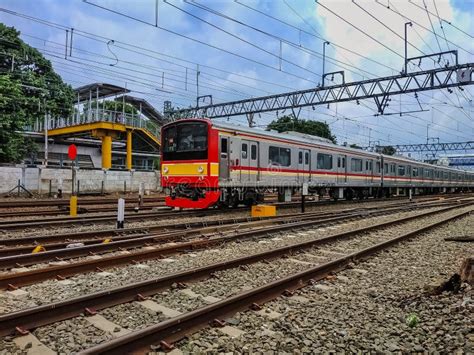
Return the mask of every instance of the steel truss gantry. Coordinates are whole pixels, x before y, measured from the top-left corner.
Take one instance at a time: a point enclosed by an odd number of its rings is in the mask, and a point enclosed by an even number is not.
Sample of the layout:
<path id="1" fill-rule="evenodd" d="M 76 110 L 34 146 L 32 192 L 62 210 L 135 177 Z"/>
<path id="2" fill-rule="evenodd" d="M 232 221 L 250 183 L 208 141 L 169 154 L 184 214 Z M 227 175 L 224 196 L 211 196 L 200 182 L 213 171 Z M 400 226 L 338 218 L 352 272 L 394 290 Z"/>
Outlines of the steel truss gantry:
<path id="1" fill-rule="evenodd" d="M 472 77 L 474 69 L 474 63 L 463 64 L 434 69 L 372 79 L 362 81 L 339 84 L 273 95 L 215 104 L 208 105 L 199 107 L 198 103 L 196 107 L 171 111 L 165 109 L 165 114 L 174 119 L 197 117 L 215 118 L 242 115 L 247 115 L 248 119 L 257 113 L 282 110 L 294 110 L 303 107 L 367 99 L 373 99 L 376 103 L 379 114 L 383 114 L 384 110 L 388 105 L 391 96 L 440 89 L 446 89 L 474 84 Z"/>
<path id="2" fill-rule="evenodd" d="M 395 149 L 397 153 L 414 152 L 430 152 L 434 153 L 446 151 L 457 151 L 474 150 L 474 141 L 469 141 L 467 142 L 438 143 L 409 144 L 403 145 L 397 145 L 389 146 Z M 367 150 L 378 151 L 378 152 L 383 150 L 384 146 L 375 146 L 373 147 L 366 148 Z"/>

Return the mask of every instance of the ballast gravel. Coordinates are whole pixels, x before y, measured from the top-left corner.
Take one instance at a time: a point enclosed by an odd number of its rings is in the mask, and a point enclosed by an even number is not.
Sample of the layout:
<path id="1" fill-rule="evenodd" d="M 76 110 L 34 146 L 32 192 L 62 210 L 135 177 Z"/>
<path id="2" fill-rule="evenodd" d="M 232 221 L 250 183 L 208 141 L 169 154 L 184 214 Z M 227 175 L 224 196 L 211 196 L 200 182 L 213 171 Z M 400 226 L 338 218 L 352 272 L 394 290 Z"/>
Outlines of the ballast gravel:
<path id="1" fill-rule="evenodd" d="M 239 241 L 227 243 L 215 248 L 197 251 L 192 253 L 173 255 L 161 260 L 157 259 L 145 261 L 136 265 L 129 265 L 108 269 L 103 272 L 82 274 L 71 277 L 65 282 L 59 282 L 55 280 L 50 280 L 21 288 L 29 294 L 21 297 L 12 297 L 6 292 L 0 293 L 2 307 L 0 311 L 4 313 L 57 301 L 82 295 L 149 279 L 151 274 L 157 277 L 183 270 L 202 266 L 235 258 L 240 256 L 249 255 L 300 242 L 321 238 L 329 234 L 351 230 L 403 217 L 412 216 L 438 208 L 419 211 L 404 212 L 358 220 L 323 228 L 307 228 L 291 232 L 273 233 L 267 236 L 260 236 L 252 240 Z M 425 218 L 436 219 L 434 216 Z"/>
<path id="2" fill-rule="evenodd" d="M 149 218 L 145 220 L 126 222 L 126 228 L 142 228 L 150 226 L 173 223 L 183 223 L 183 220 L 190 223 L 194 222 L 218 220 L 232 218 L 245 217 L 249 215 L 249 210 L 238 210 L 234 211 L 230 210 L 222 211 L 216 210 L 214 214 L 194 217 L 185 215 L 173 217 L 173 216 L 160 217 L 158 213 L 156 218 Z M 339 204 L 307 205 L 306 212 L 320 212 L 339 211 L 353 209 L 368 208 L 380 206 L 393 205 L 400 203 L 400 201 L 367 201 L 362 203 L 358 202 Z M 0 230 L 0 238 L 12 238 L 29 237 L 38 233 L 50 235 L 67 233 L 71 231 L 71 226 L 38 226 L 34 227 L 29 227 L 22 230 Z M 74 232 L 81 232 L 115 228 L 115 221 L 93 222 L 84 221 L 83 223 L 73 225 Z M 278 214 L 282 216 L 286 214 L 299 213 L 301 208 L 288 208 L 280 209 Z M 18 223 L 23 221 L 27 221 L 27 217 L 20 220 L 11 220 L 11 223 Z M 102 216 L 101 212 L 93 215 Z M 414 202 L 418 202 L 415 198 Z"/>
<path id="3" fill-rule="evenodd" d="M 457 235 L 470 235 L 474 229 L 474 216 L 470 215 L 395 246 L 347 269 L 330 278 L 311 286 L 307 286 L 296 293 L 296 297 L 281 297 L 264 305 L 266 313 L 277 312 L 281 315 L 274 320 L 251 311 L 242 312 L 232 316 L 234 326 L 246 332 L 239 337 L 233 338 L 223 334 L 216 329 L 208 328 L 175 345 L 185 353 L 219 353 L 236 352 L 248 354 L 273 352 L 288 353 L 423 353 L 472 354 L 474 350 L 474 290 L 464 283 L 459 293 L 444 292 L 439 295 L 430 295 L 428 292 L 457 272 L 463 259 L 474 254 L 474 246 L 470 243 L 444 242 L 445 237 Z M 411 317 L 417 320 L 410 326 L 407 320 Z"/>
<path id="4" fill-rule="evenodd" d="M 49 348 L 59 354 L 63 354 L 67 355 L 72 353 L 76 353 L 92 346 L 106 341 L 112 338 L 111 335 L 97 328 L 91 324 L 83 317 L 76 317 L 76 318 L 59 322 L 37 329 L 34 334 L 39 340 Z"/>
<path id="5" fill-rule="evenodd" d="M 119 326 L 132 331 L 141 329 L 160 322 L 167 318 L 161 313 L 153 311 L 142 306 L 136 302 L 117 305 L 113 307 L 107 308 L 98 313 L 104 317 Z"/>

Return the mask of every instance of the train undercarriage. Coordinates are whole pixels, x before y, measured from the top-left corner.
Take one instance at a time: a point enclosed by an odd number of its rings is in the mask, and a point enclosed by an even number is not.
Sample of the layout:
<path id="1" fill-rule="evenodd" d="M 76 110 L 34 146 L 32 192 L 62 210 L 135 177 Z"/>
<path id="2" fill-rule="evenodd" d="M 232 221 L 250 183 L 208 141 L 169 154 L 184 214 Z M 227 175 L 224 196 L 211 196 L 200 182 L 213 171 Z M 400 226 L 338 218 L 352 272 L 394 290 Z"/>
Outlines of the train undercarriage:
<path id="1" fill-rule="evenodd" d="M 279 187 L 224 187 L 216 189 L 208 189 L 183 185 L 179 185 L 170 189 L 168 198 L 173 201 L 172 205 L 183 208 L 206 208 L 210 207 L 227 208 L 235 208 L 242 205 L 247 206 L 251 206 L 265 201 L 272 202 L 290 202 L 293 200 L 299 200 L 302 192 L 300 187 L 283 188 Z M 352 200 L 362 200 L 372 198 L 389 198 L 393 196 L 410 196 L 410 188 L 412 196 L 445 193 L 451 193 L 467 191 L 470 190 L 457 187 L 369 187 L 310 187 L 307 195 L 309 199 Z"/>

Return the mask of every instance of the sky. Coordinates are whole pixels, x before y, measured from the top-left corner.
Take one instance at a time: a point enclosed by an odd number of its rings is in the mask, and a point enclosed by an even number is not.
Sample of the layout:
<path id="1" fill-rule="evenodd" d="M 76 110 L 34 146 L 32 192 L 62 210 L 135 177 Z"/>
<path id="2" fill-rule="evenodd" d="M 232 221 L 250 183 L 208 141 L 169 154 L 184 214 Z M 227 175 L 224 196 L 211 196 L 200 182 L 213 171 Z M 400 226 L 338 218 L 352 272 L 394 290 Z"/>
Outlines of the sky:
<path id="1" fill-rule="evenodd" d="M 2 0 L 0 4 L 0 21 L 19 30 L 23 40 L 43 53 L 66 82 L 76 87 L 95 82 L 104 82 L 126 87 L 132 91 L 131 95 L 144 98 L 161 111 L 165 100 L 170 100 L 174 107 L 196 106 L 197 74 L 199 69 L 199 95 L 211 95 L 214 103 L 224 102 L 311 88 L 321 84 L 323 68 L 322 53 L 324 45 L 326 50 L 325 73 L 343 70 L 346 82 L 399 74 L 404 64 L 404 24 L 411 20 L 412 26 L 408 28 L 408 58 L 457 49 L 459 63 L 474 63 L 474 0 L 276 0 L 272 1 L 230 0 Z M 300 118 L 328 122 L 339 143 L 355 143 L 359 145 L 424 143 L 427 139 L 445 142 L 467 141 L 474 139 L 473 88 L 465 85 L 464 92 L 455 87 L 451 93 L 445 90 L 393 96 L 385 112 L 391 115 L 379 115 L 372 99 L 305 108 L 299 114 Z M 452 54 L 409 63 L 409 72 L 436 68 L 454 61 Z M 292 112 L 263 113 L 254 117 L 259 128 L 263 128 L 278 116 Z M 73 27 L 72 53 L 65 54 L 66 29 L 70 32 Z M 229 122 L 246 125 L 246 117 L 230 117 Z M 341 79 L 337 76 L 327 78 L 325 85 L 338 84 Z"/>

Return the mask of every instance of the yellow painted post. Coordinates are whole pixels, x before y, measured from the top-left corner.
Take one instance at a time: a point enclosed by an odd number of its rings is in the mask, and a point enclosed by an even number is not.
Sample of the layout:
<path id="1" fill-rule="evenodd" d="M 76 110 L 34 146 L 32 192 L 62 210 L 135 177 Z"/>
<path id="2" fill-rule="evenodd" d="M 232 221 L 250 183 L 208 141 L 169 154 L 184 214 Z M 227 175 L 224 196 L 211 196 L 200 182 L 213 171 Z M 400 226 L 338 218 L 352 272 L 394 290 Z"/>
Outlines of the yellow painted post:
<path id="1" fill-rule="evenodd" d="M 77 196 L 74 196 L 74 195 L 70 197 L 70 216 L 73 217 L 77 216 Z"/>
<path id="2" fill-rule="evenodd" d="M 104 135 L 102 138 L 102 168 L 105 169 L 110 169 L 112 164 L 112 137 L 109 135 Z"/>
<path id="3" fill-rule="evenodd" d="M 132 130 L 127 130 L 126 152 L 126 168 L 127 170 L 131 170 L 132 168 Z"/>

